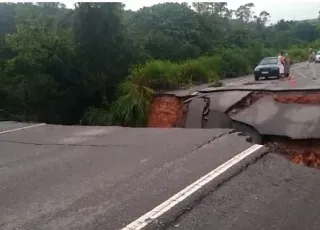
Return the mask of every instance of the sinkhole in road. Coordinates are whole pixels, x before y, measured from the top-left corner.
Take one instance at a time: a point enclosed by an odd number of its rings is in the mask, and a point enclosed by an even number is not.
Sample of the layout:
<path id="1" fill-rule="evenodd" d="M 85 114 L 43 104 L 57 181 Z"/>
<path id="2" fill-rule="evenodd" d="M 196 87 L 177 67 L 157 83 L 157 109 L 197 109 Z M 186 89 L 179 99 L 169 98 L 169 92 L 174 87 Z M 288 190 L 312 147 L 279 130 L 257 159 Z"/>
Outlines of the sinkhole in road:
<path id="1" fill-rule="evenodd" d="M 289 137 L 285 136 L 269 135 L 260 135 L 253 127 L 249 127 L 255 131 L 247 134 L 255 136 L 259 136 L 259 144 L 263 144 L 269 148 L 270 152 L 276 153 L 284 157 L 291 162 L 313 168 L 320 169 L 320 139 L 309 138 L 303 139 L 293 139 Z M 319 112 L 320 110 L 320 92 L 291 92 L 269 93 L 257 92 L 246 104 L 240 104 L 236 105 L 236 108 L 238 108 L 237 112 L 245 107 L 249 107 L 251 104 L 256 102 L 266 95 L 272 96 L 274 101 L 281 104 L 299 104 L 306 105 L 319 106 Z M 252 138 L 252 140 L 254 143 L 257 138 Z"/>
<path id="2" fill-rule="evenodd" d="M 309 167 L 320 169 L 320 139 L 309 138 L 303 139 L 293 139 L 287 136 L 267 135 L 261 135 L 254 127 L 244 124 L 242 124 L 236 128 L 250 136 L 253 143 L 262 144 L 268 147 L 271 152 L 281 155 L 291 162 Z M 271 96 L 275 102 L 282 104 L 289 104 L 319 106 L 319 112 L 320 110 L 320 92 L 315 91 L 311 92 L 301 91 L 303 92 L 280 92 L 276 93 L 272 92 L 255 92 L 251 94 L 246 98 L 243 99 L 233 106 L 228 112 L 229 116 L 240 113 L 261 99 L 266 96 Z M 307 126 L 312 126 L 315 124 L 310 124 Z M 283 119 L 284 123 L 285 119 Z"/>
<path id="3" fill-rule="evenodd" d="M 171 95 L 161 95 L 154 98 L 149 119 L 149 127 L 207 128 L 231 128 L 250 136 L 251 142 L 259 144 L 263 144 L 270 148 L 270 152 L 277 153 L 283 156 L 291 162 L 320 169 L 320 140 L 316 139 L 304 139 L 294 140 L 284 136 L 274 135 L 260 135 L 258 131 L 252 126 L 235 120 L 233 118 L 260 100 L 265 97 L 272 97 L 275 102 L 282 104 L 300 104 L 318 106 L 320 111 L 320 91 L 291 91 L 281 92 L 259 91 L 253 91 L 233 105 L 225 111 L 216 111 L 210 114 L 210 101 L 206 95 L 190 96 L 182 98 Z M 196 102 L 191 106 L 192 101 Z M 188 118 L 193 117 L 192 120 Z"/>
<path id="4" fill-rule="evenodd" d="M 301 139 L 297 140 L 291 139 L 287 137 L 268 136 L 264 136 L 263 139 L 264 139 L 263 144 L 269 148 L 270 152 L 276 153 L 281 155 L 290 161 L 294 163 L 318 169 L 320 169 L 320 139 Z"/>
<path id="5" fill-rule="evenodd" d="M 291 162 L 309 167 L 320 169 L 320 139 L 291 139 L 290 137 L 273 135 L 261 135 L 256 129 L 249 125 L 241 124 L 241 129 L 238 131 L 243 131 L 250 136 L 253 143 L 262 144 L 268 147 L 271 152 L 276 153 L 284 157 Z M 267 95 L 272 97 L 275 102 L 282 104 L 293 104 L 314 105 L 319 106 L 319 112 L 320 110 L 320 92 L 280 92 L 276 93 L 272 92 L 255 92 L 248 96 L 250 97 L 245 98 L 233 106 L 228 112 L 229 115 L 237 114 L 249 107 Z"/>

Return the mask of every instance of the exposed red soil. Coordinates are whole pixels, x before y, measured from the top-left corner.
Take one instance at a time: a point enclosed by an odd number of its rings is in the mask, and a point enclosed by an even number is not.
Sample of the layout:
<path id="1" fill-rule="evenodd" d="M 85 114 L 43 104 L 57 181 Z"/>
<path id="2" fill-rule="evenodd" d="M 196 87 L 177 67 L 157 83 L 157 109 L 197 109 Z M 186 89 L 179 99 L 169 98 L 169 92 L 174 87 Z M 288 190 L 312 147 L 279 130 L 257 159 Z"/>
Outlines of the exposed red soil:
<path id="1" fill-rule="evenodd" d="M 183 117 L 183 104 L 184 106 L 183 100 L 179 99 L 178 97 L 166 95 L 167 96 L 156 96 L 153 100 L 151 107 L 151 110 L 149 116 L 148 127 L 156 127 L 161 128 L 170 127 L 174 127 L 176 126 L 178 121 Z"/>
<path id="2" fill-rule="evenodd" d="M 186 103 L 184 103 L 182 115 L 178 120 L 176 123 L 176 126 L 174 127 L 184 128 L 185 126 L 187 115 L 189 108 L 188 109 L 189 105 Z"/>
<path id="3" fill-rule="evenodd" d="M 272 96 L 275 101 L 279 103 L 284 103 L 289 104 L 293 103 L 300 104 L 320 104 L 320 93 L 318 92 L 315 93 L 311 92 L 301 92 L 303 93 L 295 92 L 282 92 L 278 93 L 272 92 L 265 92 L 259 91 L 261 92 L 253 92 L 251 93 L 236 104 L 230 108 L 227 112 L 227 114 L 231 116 L 237 114 L 250 106 L 254 103 L 259 100 L 265 96 Z"/>
<path id="4" fill-rule="evenodd" d="M 274 100 L 280 103 L 288 103 L 307 104 L 320 104 L 320 93 L 279 93 L 280 94 L 276 94 L 273 96 Z"/>
<path id="5" fill-rule="evenodd" d="M 320 160 L 319 153 L 311 152 L 305 152 L 303 153 L 293 153 L 290 160 L 294 163 L 299 164 L 305 165 L 309 167 L 320 169 Z"/>
<path id="6" fill-rule="evenodd" d="M 274 138 L 273 140 L 269 140 L 266 144 L 270 149 L 273 152 L 279 153 L 285 157 L 290 161 L 296 164 L 299 164 L 314 168 L 320 169 L 320 142 L 317 140 L 293 140 L 282 138 Z"/>

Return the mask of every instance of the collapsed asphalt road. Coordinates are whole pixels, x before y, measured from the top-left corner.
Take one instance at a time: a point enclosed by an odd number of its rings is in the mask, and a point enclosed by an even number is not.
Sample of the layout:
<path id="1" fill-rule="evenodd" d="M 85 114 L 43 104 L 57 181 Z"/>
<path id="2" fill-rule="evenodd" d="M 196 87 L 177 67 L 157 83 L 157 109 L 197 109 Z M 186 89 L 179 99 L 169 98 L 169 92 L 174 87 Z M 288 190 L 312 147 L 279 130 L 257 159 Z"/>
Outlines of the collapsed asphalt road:
<path id="1" fill-rule="evenodd" d="M 155 128 L 136 129 L 113 127 L 54 126 L 42 124 L 28 124 L 8 122 L 0 122 L 0 229 L 24 229 L 28 230 L 47 229 L 101 229 L 106 230 L 121 229 L 125 230 L 154 229 L 301 229 L 319 229 L 316 213 L 320 211 L 316 196 L 320 189 L 316 182 L 320 174 L 317 170 L 293 164 L 282 157 L 269 153 L 264 147 L 248 142 L 248 136 L 238 133 L 234 129 L 247 133 L 253 142 L 261 142 L 260 135 L 261 130 L 267 133 L 276 130 L 294 138 L 308 138 L 309 134 L 317 138 L 318 132 L 318 96 L 314 94 L 308 97 L 306 108 L 297 100 L 306 99 L 306 95 L 278 95 L 280 91 L 320 90 L 319 81 L 308 77 L 311 69 L 307 66 L 301 66 L 294 71 L 295 83 L 275 80 L 243 85 L 247 80 L 243 79 L 239 82 L 220 88 L 198 89 L 197 96 L 187 99 L 189 110 L 184 118 L 185 129 Z M 285 122 L 278 126 L 270 131 L 271 124 L 280 119 Z M 298 132 L 293 128 L 299 128 Z"/>
<path id="2" fill-rule="evenodd" d="M 265 137 L 287 137 L 295 140 L 316 139 L 320 139 L 320 115 L 319 111 L 320 97 L 320 65 L 313 63 L 303 63 L 295 65 L 292 69 L 292 78 L 289 80 L 268 80 L 254 81 L 253 79 L 243 78 L 240 82 L 228 83 L 222 87 L 208 87 L 177 91 L 157 95 L 152 105 L 152 109 L 149 121 L 149 127 L 162 127 L 201 128 L 205 129 L 220 128 L 229 128 L 249 135 L 254 143 L 260 144 L 265 143 Z M 320 156 L 316 160 L 320 162 Z"/>
<path id="3" fill-rule="evenodd" d="M 317 198 L 320 188 L 317 184 L 320 175 L 320 171 L 308 167 L 320 168 L 320 148 L 318 143 L 320 136 L 320 65 L 314 64 L 302 64 L 292 70 L 293 78 L 289 81 L 280 80 L 260 81 L 252 81 L 244 79 L 240 82 L 231 83 L 219 88 L 207 88 L 185 91 L 171 92 L 164 96 L 168 102 L 172 95 L 183 100 L 183 112 L 177 116 L 178 120 L 176 126 L 187 128 L 232 128 L 250 135 L 253 142 L 260 143 L 266 138 L 268 145 L 278 153 L 269 153 L 263 159 L 258 161 L 203 198 L 179 215 L 169 224 L 158 225 L 155 229 L 226 229 L 231 230 L 246 229 L 279 229 L 283 230 L 296 229 L 319 229 L 320 225 L 317 214 L 320 210 Z M 159 119 L 159 124 L 171 126 L 173 124 L 167 124 Z M 151 125 L 157 126 L 157 120 L 153 119 Z M 157 102 L 161 105 L 161 96 Z M 278 155 L 283 153 L 285 157 Z M 173 106 L 180 105 L 172 103 Z"/>

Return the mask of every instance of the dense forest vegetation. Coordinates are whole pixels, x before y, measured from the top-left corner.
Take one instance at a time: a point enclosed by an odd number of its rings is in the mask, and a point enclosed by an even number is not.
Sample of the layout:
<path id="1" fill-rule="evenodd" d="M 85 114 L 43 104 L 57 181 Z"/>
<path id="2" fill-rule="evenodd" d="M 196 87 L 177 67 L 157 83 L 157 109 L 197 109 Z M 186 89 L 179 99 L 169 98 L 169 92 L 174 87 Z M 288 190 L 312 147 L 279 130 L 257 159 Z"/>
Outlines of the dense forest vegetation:
<path id="1" fill-rule="evenodd" d="M 263 56 L 274 56 L 284 49 L 296 61 L 306 60 L 309 47 L 320 48 L 320 20 L 304 21 L 291 21 L 281 20 L 274 24 L 269 24 L 270 14 L 265 11 L 254 13 L 254 4 L 250 3 L 241 6 L 237 9 L 229 9 L 226 2 L 208 2 L 189 5 L 184 3 L 166 3 L 143 8 L 138 11 L 124 10 L 124 5 L 119 3 L 77 3 L 74 9 L 68 9 L 61 3 L 0 3 L 0 112 L 2 119 L 36 121 L 66 124 L 113 124 L 129 126 L 145 126 L 148 108 L 153 92 L 183 88 L 191 85 L 210 82 L 218 83 L 219 79 L 249 74 L 254 66 Z"/>

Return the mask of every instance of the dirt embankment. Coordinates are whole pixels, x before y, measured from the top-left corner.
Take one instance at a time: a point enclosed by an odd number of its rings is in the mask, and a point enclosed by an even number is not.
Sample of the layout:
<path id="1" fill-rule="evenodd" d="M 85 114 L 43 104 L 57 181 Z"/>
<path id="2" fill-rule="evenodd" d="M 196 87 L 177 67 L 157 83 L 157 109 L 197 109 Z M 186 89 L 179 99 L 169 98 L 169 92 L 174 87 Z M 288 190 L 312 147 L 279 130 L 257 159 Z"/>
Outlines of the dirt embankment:
<path id="1" fill-rule="evenodd" d="M 299 164 L 315 168 L 320 169 L 320 140 L 295 140 L 289 139 L 285 137 L 268 137 L 264 144 L 269 148 L 271 152 L 277 153 L 283 156 L 293 163 Z"/>
<path id="2" fill-rule="evenodd" d="M 320 93 L 280 93 L 274 95 L 274 100 L 280 103 L 287 103 L 306 104 L 320 104 Z"/>
<path id="3" fill-rule="evenodd" d="M 151 111 L 150 111 L 148 123 L 148 127 L 156 127 L 160 128 L 171 127 L 176 127 L 178 121 L 182 118 L 183 114 L 183 101 L 177 97 L 168 95 L 163 95 L 165 96 L 156 96 L 153 100 L 151 107 Z"/>

